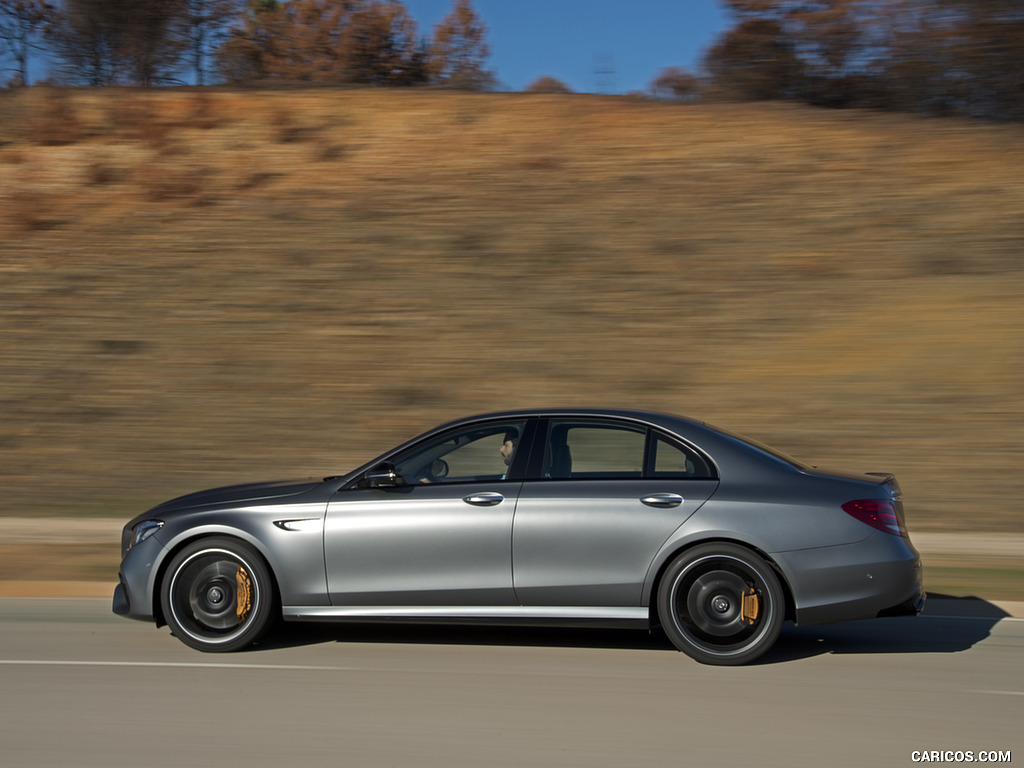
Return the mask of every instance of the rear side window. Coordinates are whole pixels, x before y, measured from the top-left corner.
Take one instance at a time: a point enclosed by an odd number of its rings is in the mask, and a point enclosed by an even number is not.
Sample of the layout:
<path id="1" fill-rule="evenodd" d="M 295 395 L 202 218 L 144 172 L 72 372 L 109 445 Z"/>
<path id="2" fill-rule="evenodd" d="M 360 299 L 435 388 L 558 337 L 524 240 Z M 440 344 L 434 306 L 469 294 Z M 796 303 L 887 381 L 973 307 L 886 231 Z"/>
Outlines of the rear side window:
<path id="1" fill-rule="evenodd" d="M 695 451 L 659 433 L 640 425 L 617 422 L 552 420 L 548 426 L 543 465 L 543 477 L 551 479 L 611 479 L 668 478 L 714 479 L 715 475 L 708 462 Z"/>
<path id="2" fill-rule="evenodd" d="M 646 430 L 609 424 L 591 423 L 551 422 L 545 458 L 545 476 L 558 479 L 579 478 L 642 477 L 646 434 Z"/>

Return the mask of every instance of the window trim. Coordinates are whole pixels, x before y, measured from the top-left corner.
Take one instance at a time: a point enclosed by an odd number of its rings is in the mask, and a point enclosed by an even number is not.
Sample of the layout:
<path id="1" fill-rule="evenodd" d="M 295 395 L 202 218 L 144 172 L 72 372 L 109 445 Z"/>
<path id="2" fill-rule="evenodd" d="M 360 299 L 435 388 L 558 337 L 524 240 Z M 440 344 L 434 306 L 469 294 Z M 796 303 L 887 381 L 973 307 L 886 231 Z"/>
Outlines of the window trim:
<path id="1" fill-rule="evenodd" d="M 529 460 L 526 466 L 525 479 L 533 481 L 554 482 L 593 481 L 594 477 L 560 478 L 545 477 L 544 472 L 552 425 L 556 423 L 565 423 L 583 426 L 590 425 L 644 434 L 643 462 L 639 477 L 620 478 L 612 476 L 605 479 L 610 481 L 625 480 L 638 480 L 720 481 L 720 476 L 716 464 L 707 454 L 685 439 L 649 423 L 611 417 L 559 415 L 555 416 L 543 416 L 537 419 L 532 437 L 532 444 Z M 659 438 L 668 444 L 700 460 L 707 470 L 705 475 L 656 474 L 653 465 L 656 454 L 653 442 Z"/>

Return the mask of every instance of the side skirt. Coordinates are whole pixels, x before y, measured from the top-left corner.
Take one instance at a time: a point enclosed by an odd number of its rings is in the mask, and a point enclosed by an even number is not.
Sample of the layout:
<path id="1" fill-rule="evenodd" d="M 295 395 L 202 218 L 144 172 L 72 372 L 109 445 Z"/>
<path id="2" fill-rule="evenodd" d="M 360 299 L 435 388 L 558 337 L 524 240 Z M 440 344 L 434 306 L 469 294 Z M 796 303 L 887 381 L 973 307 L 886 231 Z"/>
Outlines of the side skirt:
<path id="1" fill-rule="evenodd" d="M 438 623 L 450 623 L 496 625 L 580 626 L 646 628 L 650 625 L 647 607 L 563 606 L 290 606 L 284 606 L 282 614 L 285 621 L 340 621 L 363 622 Z"/>

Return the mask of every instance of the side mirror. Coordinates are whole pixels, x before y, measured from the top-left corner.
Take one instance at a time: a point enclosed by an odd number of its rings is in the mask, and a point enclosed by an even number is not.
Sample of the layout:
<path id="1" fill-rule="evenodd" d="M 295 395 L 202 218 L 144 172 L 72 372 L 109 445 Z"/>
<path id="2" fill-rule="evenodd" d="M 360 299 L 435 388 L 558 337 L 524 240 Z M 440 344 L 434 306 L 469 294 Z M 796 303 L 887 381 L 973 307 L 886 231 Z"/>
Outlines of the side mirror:
<path id="1" fill-rule="evenodd" d="M 387 488 L 399 486 L 402 481 L 396 470 L 395 466 L 389 462 L 383 462 L 368 470 L 364 475 L 364 479 L 368 488 Z"/>

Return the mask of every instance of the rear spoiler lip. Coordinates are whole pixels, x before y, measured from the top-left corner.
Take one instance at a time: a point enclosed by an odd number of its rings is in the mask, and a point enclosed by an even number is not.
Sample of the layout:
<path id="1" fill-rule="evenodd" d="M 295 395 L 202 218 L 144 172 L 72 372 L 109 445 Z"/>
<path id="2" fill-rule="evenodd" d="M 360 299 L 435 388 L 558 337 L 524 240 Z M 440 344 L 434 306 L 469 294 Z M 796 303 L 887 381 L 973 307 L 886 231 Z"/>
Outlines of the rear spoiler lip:
<path id="1" fill-rule="evenodd" d="M 882 487 L 888 486 L 892 493 L 898 494 L 901 490 L 894 474 L 886 472 L 853 472 L 846 470 L 835 469 L 824 467 L 812 466 L 802 470 L 805 474 L 830 477 L 856 481 L 864 483 L 868 483 Z"/>

